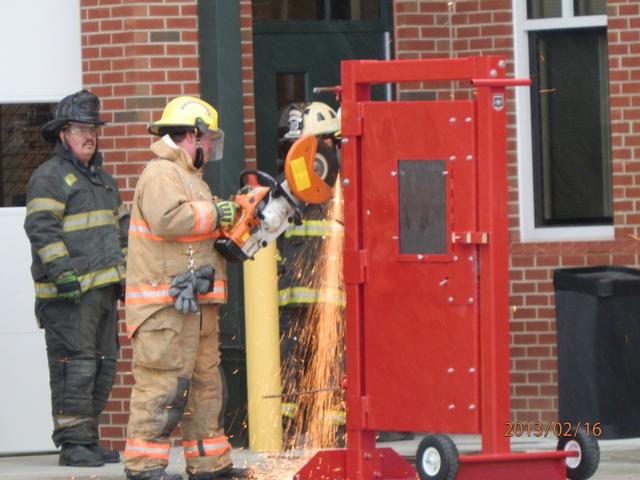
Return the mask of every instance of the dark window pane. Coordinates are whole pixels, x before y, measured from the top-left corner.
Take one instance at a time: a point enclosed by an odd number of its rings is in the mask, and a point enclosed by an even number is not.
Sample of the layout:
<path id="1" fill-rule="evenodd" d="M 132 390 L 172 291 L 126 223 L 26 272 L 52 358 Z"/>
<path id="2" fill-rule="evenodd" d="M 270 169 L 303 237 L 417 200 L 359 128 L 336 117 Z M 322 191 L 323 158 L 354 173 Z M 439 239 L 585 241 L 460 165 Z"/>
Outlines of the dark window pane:
<path id="1" fill-rule="evenodd" d="M 306 74 L 288 74 L 276 73 L 276 94 L 278 110 L 278 127 L 277 138 L 280 139 L 289 131 L 288 118 L 288 108 L 284 108 L 291 103 L 305 103 L 305 92 Z M 288 143 L 278 142 L 278 158 L 283 159 L 289 147 Z"/>
<path id="2" fill-rule="evenodd" d="M 447 195 L 446 188 L 445 161 L 400 161 L 398 178 L 399 186 L 399 200 L 400 254 L 447 254 L 447 228 L 446 203 Z"/>
<path id="3" fill-rule="evenodd" d="M 289 20 L 304 21 L 331 20 L 374 20 L 380 17 L 379 0 L 252 0 L 252 11 L 254 21 L 285 21 Z"/>
<path id="4" fill-rule="evenodd" d="M 26 185 L 33 171 L 51 156 L 52 146 L 44 141 L 40 133 L 41 126 L 52 118 L 56 104 L 0 104 L 0 206 L 4 207 L 19 206 L 25 206 L 26 190 Z"/>
<path id="5" fill-rule="evenodd" d="M 562 4 L 561 0 L 527 0 L 527 19 L 549 18 L 562 16 Z"/>
<path id="6" fill-rule="evenodd" d="M 606 0 L 574 0 L 574 13 L 576 16 L 593 15 L 606 15 Z"/>
<path id="7" fill-rule="evenodd" d="M 305 79 L 306 75 L 304 73 L 296 74 L 290 74 L 278 73 L 276 77 L 277 99 L 278 109 L 288 104 L 296 102 L 305 102 Z"/>
<path id="8" fill-rule="evenodd" d="M 589 224 L 610 224 L 612 220 L 610 145 L 606 37 L 606 29 L 594 29 L 538 32 L 530 34 L 530 59 L 533 84 L 531 88 L 533 147 L 536 195 L 536 225 Z"/>

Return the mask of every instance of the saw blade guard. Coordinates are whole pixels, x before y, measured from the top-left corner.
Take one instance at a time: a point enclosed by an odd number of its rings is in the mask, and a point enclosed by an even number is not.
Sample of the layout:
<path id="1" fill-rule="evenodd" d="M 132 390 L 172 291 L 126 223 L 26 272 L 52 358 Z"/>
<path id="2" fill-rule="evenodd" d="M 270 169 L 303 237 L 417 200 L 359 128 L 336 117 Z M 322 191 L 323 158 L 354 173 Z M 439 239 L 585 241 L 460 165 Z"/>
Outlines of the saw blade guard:
<path id="1" fill-rule="evenodd" d="M 329 147 L 323 144 L 319 144 L 315 136 L 311 135 L 305 135 L 294 142 L 290 148 L 285 159 L 284 174 L 289 188 L 293 196 L 305 203 L 312 204 L 320 204 L 326 202 L 333 197 L 332 188 L 336 180 L 339 167 L 336 153 Z"/>

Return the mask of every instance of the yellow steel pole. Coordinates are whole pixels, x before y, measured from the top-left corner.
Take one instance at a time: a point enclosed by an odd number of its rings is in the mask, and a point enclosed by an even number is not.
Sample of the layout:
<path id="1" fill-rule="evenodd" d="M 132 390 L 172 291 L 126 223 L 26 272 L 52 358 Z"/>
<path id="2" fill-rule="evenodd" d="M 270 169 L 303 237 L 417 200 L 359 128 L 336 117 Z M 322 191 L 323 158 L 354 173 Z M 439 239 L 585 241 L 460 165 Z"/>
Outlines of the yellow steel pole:
<path id="1" fill-rule="evenodd" d="M 246 333 L 248 399 L 249 448 L 255 452 L 280 451 L 282 446 L 281 394 L 278 297 L 277 280 L 277 254 L 275 241 L 268 246 L 262 249 L 255 255 L 255 260 L 248 260 L 243 263 L 244 275 L 245 319 Z"/>

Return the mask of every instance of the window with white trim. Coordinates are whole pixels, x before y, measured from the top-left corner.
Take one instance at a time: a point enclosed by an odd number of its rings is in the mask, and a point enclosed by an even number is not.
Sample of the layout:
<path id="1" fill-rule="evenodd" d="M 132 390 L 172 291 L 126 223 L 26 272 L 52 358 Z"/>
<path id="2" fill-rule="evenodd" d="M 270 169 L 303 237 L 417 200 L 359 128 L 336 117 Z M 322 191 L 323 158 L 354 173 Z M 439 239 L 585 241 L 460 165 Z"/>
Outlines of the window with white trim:
<path id="1" fill-rule="evenodd" d="M 530 89 L 518 89 L 516 96 L 520 217 L 521 241 L 575 241 L 613 238 L 610 127 L 609 114 L 606 0 L 513 0 L 514 23 L 515 73 L 517 77 L 529 77 L 533 80 Z"/>
<path id="2" fill-rule="evenodd" d="M 45 142 L 40 132 L 42 125 L 53 118 L 55 106 L 60 99 L 79 90 L 82 86 L 82 64 L 81 13 L 80 0 L 67 0 L 63 2 L 47 0 L 27 0 L 19 2 L 4 2 L 0 21 L 0 52 L 0 65 L 4 66 L 0 80 L 0 210 L 4 207 L 25 207 L 26 186 L 32 172 L 52 155 L 53 146 Z"/>

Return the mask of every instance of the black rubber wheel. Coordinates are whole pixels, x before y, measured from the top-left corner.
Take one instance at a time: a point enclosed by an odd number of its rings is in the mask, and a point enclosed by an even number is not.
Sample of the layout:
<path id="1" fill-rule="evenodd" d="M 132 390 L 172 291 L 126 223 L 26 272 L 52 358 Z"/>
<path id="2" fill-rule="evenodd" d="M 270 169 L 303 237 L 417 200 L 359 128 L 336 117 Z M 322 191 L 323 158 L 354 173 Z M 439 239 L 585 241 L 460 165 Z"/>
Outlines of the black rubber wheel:
<path id="1" fill-rule="evenodd" d="M 558 441 L 557 450 L 574 451 L 578 452 L 578 457 L 569 457 L 566 459 L 567 471 L 567 478 L 573 480 L 585 480 L 591 477 L 596 471 L 599 465 L 600 457 L 600 451 L 597 439 L 589 435 L 582 429 L 574 436 L 560 437 Z"/>
<path id="2" fill-rule="evenodd" d="M 458 472 L 459 466 L 459 454 L 456 445 L 448 436 L 440 434 L 433 434 L 423 438 L 417 450 L 416 457 L 416 469 L 421 480 L 454 480 Z"/>
<path id="3" fill-rule="evenodd" d="M 336 181 L 339 170 L 339 163 L 335 150 L 321 141 L 319 140 L 316 153 L 313 164 L 313 168 L 315 172 L 329 187 L 333 187 Z"/>

